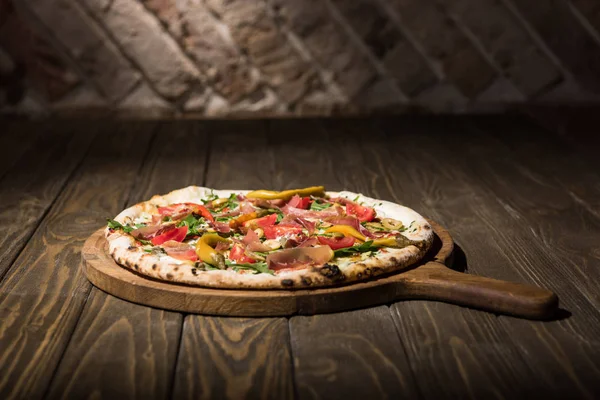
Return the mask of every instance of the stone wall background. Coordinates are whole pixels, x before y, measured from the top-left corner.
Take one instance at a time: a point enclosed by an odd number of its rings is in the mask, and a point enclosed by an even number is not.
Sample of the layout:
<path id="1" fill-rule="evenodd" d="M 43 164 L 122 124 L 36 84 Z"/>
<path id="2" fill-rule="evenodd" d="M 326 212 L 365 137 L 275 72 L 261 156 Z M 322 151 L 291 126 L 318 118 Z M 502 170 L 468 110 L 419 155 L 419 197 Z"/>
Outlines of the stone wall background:
<path id="1" fill-rule="evenodd" d="M 238 116 L 319 115 L 414 111 L 451 112 L 491 111 L 529 104 L 596 103 L 600 98 L 600 0 L 165 0 L 0 0 L 0 112 L 34 115 L 65 114 L 104 114 L 156 116 Z"/>

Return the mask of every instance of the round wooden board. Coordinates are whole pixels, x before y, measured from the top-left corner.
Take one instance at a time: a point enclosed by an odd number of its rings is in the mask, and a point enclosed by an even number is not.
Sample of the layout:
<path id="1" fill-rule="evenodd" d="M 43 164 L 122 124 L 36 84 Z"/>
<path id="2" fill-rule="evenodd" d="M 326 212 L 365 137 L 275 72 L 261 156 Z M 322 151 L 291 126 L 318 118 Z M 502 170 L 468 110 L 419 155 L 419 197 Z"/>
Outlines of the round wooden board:
<path id="1" fill-rule="evenodd" d="M 419 279 L 419 274 L 412 273 L 428 262 L 444 269 L 439 263 L 450 263 L 454 244 L 448 232 L 433 221 L 429 221 L 437 237 L 431 250 L 421 263 L 408 267 L 409 270 L 367 281 L 331 288 L 292 290 L 245 290 L 204 288 L 158 281 L 140 275 L 118 265 L 108 253 L 108 244 L 104 236 L 104 229 L 97 230 L 85 243 L 82 251 L 84 272 L 91 283 L 102 290 L 125 300 L 154 307 L 184 312 L 214 315 L 239 316 L 287 316 L 295 314 L 310 314 L 343 311 L 362 307 L 378 305 L 391 302 L 399 298 L 413 295 L 419 297 L 411 288 L 410 282 Z"/>

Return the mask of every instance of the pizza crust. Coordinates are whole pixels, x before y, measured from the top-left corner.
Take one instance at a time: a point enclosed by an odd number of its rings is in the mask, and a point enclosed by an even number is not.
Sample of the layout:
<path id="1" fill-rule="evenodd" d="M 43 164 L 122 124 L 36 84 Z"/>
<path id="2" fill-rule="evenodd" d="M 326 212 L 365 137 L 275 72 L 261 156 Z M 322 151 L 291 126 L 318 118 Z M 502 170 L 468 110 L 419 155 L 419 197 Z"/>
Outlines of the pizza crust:
<path id="1" fill-rule="evenodd" d="M 214 270 L 204 271 L 191 262 L 178 260 L 163 254 L 147 253 L 135 244 L 134 238 L 118 230 L 112 232 L 106 227 L 105 234 L 108 241 L 110 254 L 118 264 L 142 274 L 159 280 L 204 287 L 238 289 L 301 289 L 334 286 L 367 279 L 376 276 L 405 269 L 420 260 L 430 248 L 433 241 L 433 232 L 431 227 L 423 217 L 411 209 L 394 203 L 375 199 L 356 193 L 344 191 L 340 192 L 325 192 L 329 197 L 344 197 L 352 199 L 360 195 L 360 201 L 376 209 L 378 216 L 384 218 L 388 217 L 401 221 L 406 226 L 413 225 L 402 234 L 408 239 L 417 243 L 400 249 L 386 248 L 387 252 L 378 254 L 364 259 L 361 255 L 350 258 L 338 258 L 332 263 L 300 270 L 282 271 L 275 274 L 256 274 L 252 271 Z M 115 219 L 121 223 L 131 223 L 160 206 L 183 202 L 198 202 L 212 193 L 210 188 L 191 186 L 160 196 L 154 196 L 150 200 L 135 205 L 121 212 Z M 233 193 L 249 193 L 245 190 L 212 190 L 218 197 L 226 197 Z"/>

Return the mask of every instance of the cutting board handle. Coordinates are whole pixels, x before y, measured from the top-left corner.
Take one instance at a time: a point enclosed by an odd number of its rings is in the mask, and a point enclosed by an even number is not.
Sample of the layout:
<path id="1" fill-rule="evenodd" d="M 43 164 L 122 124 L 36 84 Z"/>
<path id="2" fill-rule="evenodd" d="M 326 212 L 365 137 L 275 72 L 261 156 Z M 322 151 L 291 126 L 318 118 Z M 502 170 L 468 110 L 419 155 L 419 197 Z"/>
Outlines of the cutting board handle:
<path id="1" fill-rule="evenodd" d="M 484 310 L 501 314 L 506 314 L 533 319 L 547 319 L 552 317 L 558 309 L 558 297 L 551 291 L 530 285 L 508 282 L 454 271 L 439 262 L 430 262 L 416 269 L 420 278 L 413 280 L 410 284 L 413 294 L 419 297 L 451 303 Z"/>

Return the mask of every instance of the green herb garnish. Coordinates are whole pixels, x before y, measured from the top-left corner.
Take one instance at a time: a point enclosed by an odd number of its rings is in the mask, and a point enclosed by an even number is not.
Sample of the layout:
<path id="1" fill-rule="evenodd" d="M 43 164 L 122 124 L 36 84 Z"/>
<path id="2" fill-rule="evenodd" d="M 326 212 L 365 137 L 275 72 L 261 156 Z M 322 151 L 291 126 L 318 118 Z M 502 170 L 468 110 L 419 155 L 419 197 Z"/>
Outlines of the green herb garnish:
<path id="1" fill-rule="evenodd" d="M 205 199 L 201 199 L 201 202 L 204 204 L 206 204 L 215 200 L 218 199 L 218 196 L 214 194 L 214 192 L 215 191 L 211 190 L 210 195 Z"/>
<path id="2" fill-rule="evenodd" d="M 202 263 L 204 270 L 220 270 L 220 269 L 216 267 L 205 262 Z"/>
<path id="3" fill-rule="evenodd" d="M 271 214 L 275 213 L 277 214 L 277 218 L 276 223 L 279 223 L 284 217 L 284 215 L 282 211 L 277 209 L 267 209 L 266 211 L 270 212 Z"/>
<path id="4" fill-rule="evenodd" d="M 188 226 L 188 231 L 186 237 L 191 236 L 201 235 L 203 231 L 201 229 L 198 225 L 200 225 L 201 221 L 198 217 L 197 219 L 192 213 L 185 218 L 177 223 L 177 227 Z"/>
<path id="5" fill-rule="evenodd" d="M 318 203 L 316 200 L 311 203 L 310 210 L 317 211 L 321 211 L 328 208 L 332 206 L 332 203 Z"/>
<path id="6" fill-rule="evenodd" d="M 251 270 L 255 271 L 255 274 L 264 273 L 271 274 L 269 275 L 274 275 L 274 271 L 269 269 L 266 262 L 247 263 L 237 264 L 239 263 L 234 263 L 226 259 L 226 266 L 231 267 L 234 271 L 245 270 Z"/>
<path id="7" fill-rule="evenodd" d="M 373 246 L 373 241 L 366 241 L 364 243 L 345 248 L 342 248 L 334 251 L 334 256 L 337 257 L 348 255 L 351 255 L 357 253 L 361 253 L 373 251 L 377 251 L 379 249 L 377 246 Z"/>
<path id="8" fill-rule="evenodd" d="M 125 233 L 129 233 L 137 228 L 131 226 L 125 225 L 123 225 L 117 221 L 112 219 L 107 219 L 107 226 L 112 229 L 118 229 L 124 231 Z"/>

